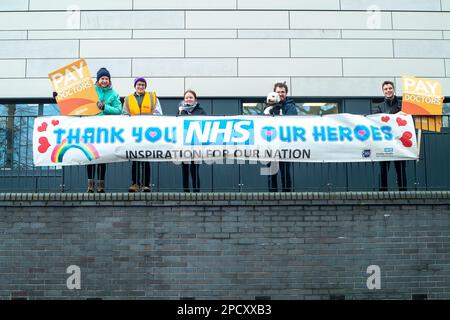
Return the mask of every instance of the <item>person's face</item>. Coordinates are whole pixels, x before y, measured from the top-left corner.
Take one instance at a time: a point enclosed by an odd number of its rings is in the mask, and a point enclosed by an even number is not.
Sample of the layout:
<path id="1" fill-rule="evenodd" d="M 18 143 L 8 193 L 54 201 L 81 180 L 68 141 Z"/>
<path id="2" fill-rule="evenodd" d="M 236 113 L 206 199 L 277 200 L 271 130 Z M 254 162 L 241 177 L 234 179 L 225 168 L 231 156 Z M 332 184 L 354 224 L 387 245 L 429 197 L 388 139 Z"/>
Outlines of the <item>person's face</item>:
<path id="1" fill-rule="evenodd" d="M 186 104 L 193 105 L 195 103 L 196 99 L 192 93 L 188 92 L 184 97 L 184 101 Z"/>
<path id="2" fill-rule="evenodd" d="M 135 89 L 137 94 L 141 95 L 145 93 L 146 86 L 145 82 L 139 81 L 136 84 Z"/>
<path id="3" fill-rule="evenodd" d="M 109 77 L 105 76 L 101 77 L 98 81 L 99 86 L 105 88 L 109 86 L 110 82 L 110 81 Z"/>
<path id="4" fill-rule="evenodd" d="M 276 87 L 275 92 L 278 93 L 278 94 L 280 98 L 280 102 L 284 101 L 286 99 L 287 95 L 286 89 L 283 87 Z"/>
<path id="5" fill-rule="evenodd" d="M 387 84 L 382 87 L 383 92 L 384 96 L 386 99 L 391 99 L 393 98 L 395 94 L 395 90 L 393 86 L 391 84 Z"/>

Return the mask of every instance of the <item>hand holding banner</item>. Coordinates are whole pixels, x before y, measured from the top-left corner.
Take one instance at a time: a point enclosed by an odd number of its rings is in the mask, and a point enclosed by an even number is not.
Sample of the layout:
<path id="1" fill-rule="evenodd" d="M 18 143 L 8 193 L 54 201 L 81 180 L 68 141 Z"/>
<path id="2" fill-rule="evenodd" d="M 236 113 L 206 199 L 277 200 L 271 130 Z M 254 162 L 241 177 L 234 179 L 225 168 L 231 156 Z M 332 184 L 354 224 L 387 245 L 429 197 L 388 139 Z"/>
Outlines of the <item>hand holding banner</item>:
<path id="1" fill-rule="evenodd" d="M 97 94 L 88 69 L 86 61 L 84 59 L 80 59 L 68 65 L 48 74 L 52 84 L 54 91 L 57 92 L 56 100 L 62 115 L 97 115 L 100 111 L 97 106 L 98 98 Z"/>

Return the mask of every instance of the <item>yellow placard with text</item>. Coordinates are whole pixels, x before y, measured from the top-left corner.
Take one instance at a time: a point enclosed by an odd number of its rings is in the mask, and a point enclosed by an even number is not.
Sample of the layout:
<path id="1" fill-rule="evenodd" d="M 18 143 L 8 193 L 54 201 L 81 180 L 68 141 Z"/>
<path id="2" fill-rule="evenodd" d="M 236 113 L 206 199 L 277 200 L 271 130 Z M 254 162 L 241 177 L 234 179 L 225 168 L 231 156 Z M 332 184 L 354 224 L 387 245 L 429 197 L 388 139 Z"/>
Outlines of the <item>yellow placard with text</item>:
<path id="1" fill-rule="evenodd" d="M 442 123 L 442 116 L 416 116 L 414 117 L 415 127 L 417 129 L 424 130 L 428 131 L 439 132 L 441 131 Z"/>
<path id="2" fill-rule="evenodd" d="M 97 115 L 100 111 L 97 106 L 98 98 L 93 82 L 91 78 L 87 64 L 84 59 L 80 59 L 72 63 L 53 72 L 49 73 L 49 77 L 51 81 L 54 91 L 57 92 L 56 100 L 62 115 Z"/>
<path id="3" fill-rule="evenodd" d="M 439 81 L 430 79 L 410 77 L 402 77 L 403 90 L 402 99 L 402 111 L 408 114 L 425 116 L 428 115 L 442 115 L 443 103 L 444 98 L 442 92 L 442 87 Z"/>

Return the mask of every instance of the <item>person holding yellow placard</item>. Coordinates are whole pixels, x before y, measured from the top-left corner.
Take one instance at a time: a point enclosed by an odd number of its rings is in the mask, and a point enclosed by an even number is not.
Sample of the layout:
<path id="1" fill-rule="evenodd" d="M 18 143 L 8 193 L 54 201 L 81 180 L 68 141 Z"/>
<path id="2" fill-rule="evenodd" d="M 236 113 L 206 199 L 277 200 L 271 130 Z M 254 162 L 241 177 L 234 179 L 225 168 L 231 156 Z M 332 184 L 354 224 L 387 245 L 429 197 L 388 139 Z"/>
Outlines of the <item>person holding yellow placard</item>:
<path id="1" fill-rule="evenodd" d="M 97 73 L 97 82 L 95 83 L 95 87 L 99 100 L 97 104 L 98 108 L 102 111 L 98 115 L 121 115 L 121 104 L 119 95 L 112 87 L 110 72 L 105 68 L 100 68 Z M 97 193 L 105 193 L 105 184 L 106 166 L 106 163 L 96 164 L 87 165 L 88 183 L 87 193 L 94 193 L 94 181 L 95 173 L 97 170 L 97 176 L 98 180 L 97 185 Z"/>
<path id="2" fill-rule="evenodd" d="M 163 115 L 158 97 L 156 95 L 155 91 L 146 91 L 147 86 L 147 82 L 145 78 L 139 77 L 134 80 L 135 92 L 126 97 L 125 98 L 123 107 L 124 113 L 134 116 L 135 115 Z M 132 192 L 138 192 L 140 191 L 147 192 L 151 191 L 150 183 L 151 179 L 151 164 L 147 161 L 132 161 L 132 184 L 127 191 Z"/>
<path id="3" fill-rule="evenodd" d="M 372 114 L 382 113 L 391 114 L 395 114 L 401 112 L 402 110 L 401 102 L 398 99 L 395 93 L 395 87 L 393 81 L 384 81 L 382 85 L 382 89 L 384 97 L 384 101 L 378 105 L 374 106 L 372 110 Z M 407 191 L 406 166 L 406 161 L 402 160 L 400 161 L 393 161 L 395 167 L 397 178 L 397 184 L 400 191 Z M 390 165 L 390 161 L 380 161 L 380 191 L 388 191 L 388 173 Z"/>

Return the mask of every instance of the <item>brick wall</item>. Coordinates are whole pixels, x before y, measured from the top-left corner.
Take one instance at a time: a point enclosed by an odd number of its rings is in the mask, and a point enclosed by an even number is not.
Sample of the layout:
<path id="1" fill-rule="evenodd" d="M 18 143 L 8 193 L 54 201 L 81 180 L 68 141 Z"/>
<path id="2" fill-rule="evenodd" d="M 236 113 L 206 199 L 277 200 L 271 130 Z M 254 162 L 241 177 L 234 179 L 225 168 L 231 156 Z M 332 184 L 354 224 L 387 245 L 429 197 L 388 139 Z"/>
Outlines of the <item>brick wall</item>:
<path id="1" fill-rule="evenodd" d="M 81 299 L 90 298 L 115 299 L 159 298 L 176 299 L 191 297 L 198 299 L 254 299 L 259 296 L 274 299 L 327 299 L 345 296 L 345 299 L 410 299 L 417 294 L 426 294 L 429 299 L 450 298 L 450 240 L 449 236 L 450 192 L 335 193 L 249 194 L 245 193 L 187 194 L 172 193 L 91 195 L 85 194 L 0 194 L 0 299 L 21 298 L 37 299 L 46 298 Z M 367 285 L 367 267 L 375 264 L 381 269 L 381 289 L 368 290 Z M 81 270 L 81 289 L 68 290 L 66 269 L 71 265 L 79 266 Z"/>

